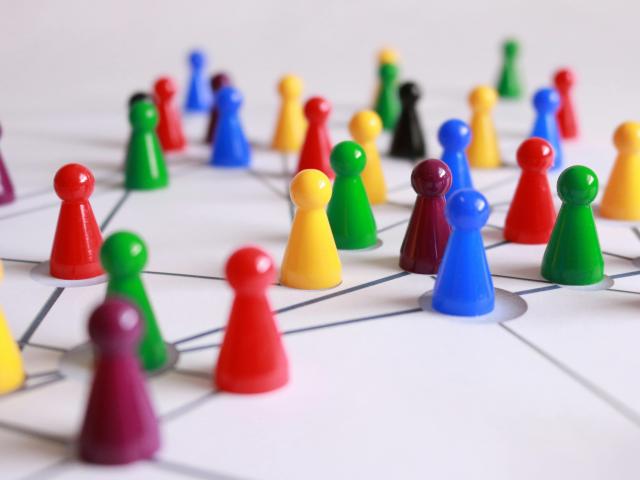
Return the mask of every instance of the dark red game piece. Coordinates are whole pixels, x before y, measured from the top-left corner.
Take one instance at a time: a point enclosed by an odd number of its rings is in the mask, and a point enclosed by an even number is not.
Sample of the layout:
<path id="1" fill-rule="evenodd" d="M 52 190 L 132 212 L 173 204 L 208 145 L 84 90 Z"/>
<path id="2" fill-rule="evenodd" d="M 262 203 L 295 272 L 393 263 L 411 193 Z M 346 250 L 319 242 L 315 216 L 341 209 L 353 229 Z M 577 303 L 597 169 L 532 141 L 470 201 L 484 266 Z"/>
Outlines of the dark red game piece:
<path id="1" fill-rule="evenodd" d="M 89 322 L 89 334 L 96 352 L 94 377 L 79 440 L 79 454 L 82 460 L 92 463 L 117 465 L 151 458 L 158 449 L 160 444 L 157 420 L 147 393 L 137 354 L 137 344 L 141 336 L 142 324 L 138 310 L 128 301 L 118 298 L 109 298 L 92 313 Z"/>
<path id="2" fill-rule="evenodd" d="M 164 151 L 175 151 L 183 149 L 186 145 L 186 140 L 184 135 L 179 111 L 174 105 L 173 101 L 177 88 L 173 80 L 168 77 L 161 77 L 154 83 L 154 97 L 158 113 L 159 121 L 156 129 L 160 143 Z"/>
<path id="3" fill-rule="evenodd" d="M 266 392 L 284 386 L 288 381 L 288 362 L 266 291 L 276 278 L 276 272 L 272 258 L 260 248 L 248 246 L 240 249 L 233 253 L 226 263 L 226 278 L 235 292 L 235 296 L 215 370 L 215 384 L 219 390 L 245 394 Z"/>
<path id="4" fill-rule="evenodd" d="M 562 69 L 557 71 L 554 77 L 555 87 L 559 94 L 560 98 L 560 106 L 556 113 L 557 122 L 560 132 L 562 138 L 567 139 L 573 139 L 578 137 L 578 123 L 576 114 L 573 103 L 571 90 L 575 82 L 575 76 L 572 70 L 568 69 Z"/>
<path id="5" fill-rule="evenodd" d="M 517 150 L 517 161 L 521 168 L 521 175 L 505 221 L 504 238 L 510 242 L 525 244 L 542 244 L 547 243 L 552 232 L 556 217 L 556 212 L 551 191 L 547 177 L 547 171 L 553 163 L 554 154 L 552 146 L 544 139 L 534 137 L 524 141 Z"/>
<path id="6" fill-rule="evenodd" d="M 316 169 L 321 171 L 327 175 L 331 180 L 336 176 L 330 165 L 331 144 L 327 127 L 327 122 L 331 109 L 331 104 L 325 99 L 321 97 L 312 97 L 305 104 L 304 111 L 308 124 L 305 140 L 300 155 L 297 172 L 307 169 Z"/>
<path id="7" fill-rule="evenodd" d="M 452 178 L 450 170 L 444 162 L 434 159 L 428 159 L 419 163 L 414 167 L 411 177 L 411 183 L 417 195 L 413 210 L 401 248 L 400 257 L 400 268 L 410 272 L 424 274 L 433 274 L 437 272 L 447 244 L 450 232 L 450 228 L 445 215 L 445 195 L 451 186 Z"/>
<path id="8" fill-rule="evenodd" d="M 6 166 L 1 151 L 0 152 L 0 205 L 8 204 L 15 200 L 15 194 L 13 185 Z M 0 125 L 0 140 L 2 136 L 2 129 Z"/>
<path id="9" fill-rule="evenodd" d="M 205 142 L 210 145 L 213 141 L 214 135 L 217 124 L 219 113 L 218 107 L 215 101 L 215 96 L 221 88 L 231 85 L 231 78 L 225 73 L 221 72 L 211 77 L 211 88 L 214 94 L 214 105 L 210 112 L 209 121 L 205 138 Z"/>
<path id="10" fill-rule="evenodd" d="M 62 201 L 58 218 L 50 259 L 50 273 L 53 277 L 69 280 L 77 280 L 95 277 L 103 273 L 99 256 L 102 243 L 102 235 L 89 202 L 89 198 L 93 191 L 95 181 L 93 175 L 89 169 L 79 164 L 67 164 L 58 170 L 54 179 L 54 188 L 57 194 Z"/>

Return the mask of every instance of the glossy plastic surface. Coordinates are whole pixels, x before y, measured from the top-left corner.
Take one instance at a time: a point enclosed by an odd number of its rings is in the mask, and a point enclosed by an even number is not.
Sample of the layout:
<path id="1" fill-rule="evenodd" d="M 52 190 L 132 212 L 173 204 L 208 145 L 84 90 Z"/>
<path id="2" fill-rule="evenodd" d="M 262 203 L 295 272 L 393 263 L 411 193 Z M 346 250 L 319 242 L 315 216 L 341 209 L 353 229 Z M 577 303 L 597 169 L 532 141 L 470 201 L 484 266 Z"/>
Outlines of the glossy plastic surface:
<path id="1" fill-rule="evenodd" d="M 471 167 L 478 168 L 498 168 L 501 164 L 501 156 L 498 143 L 498 139 L 492 115 L 492 111 L 497 101 L 497 92 L 492 87 L 484 86 L 479 86 L 472 90 L 469 96 L 469 102 L 472 112 L 470 126 L 472 134 L 471 141 L 467 150 L 468 160 Z"/>
<path id="2" fill-rule="evenodd" d="M 307 122 L 304 115 L 301 97 L 303 88 L 303 83 L 301 78 L 295 75 L 287 75 L 282 78 L 278 84 L 278 92 L 281 98 L 281 104 L 276 125 L 272 140 L 272 148 L 283 153 L 295 153 L 299 152 L 304 140 L 307 127 Z"/>
<path id="3" fill-rule="evenodd" d="M 507 99 L 517 99 L 521 98 L 523 94 L 523 90 L 517 64 L 520 47 L 518 42 L 513 39 L 508 39 L 503 45 L 503 64 L 498 83 L 497 90 L 500 97 Z"/>
<path id="4" fill-rule="evenodd" d="M 444 122 L 441 126 L 438 132 L 438 140 L 443 149 L 441 157 L 442 161 L 446 163 L 452 175 L 452 184 L 446 196 L 447 200 L 456 190 L 473 188 L 470 170 L 466 153 L 471 137 L 471 132 L 469 126 L 461 120 L 457 119 L 452 119 Z"/>
<path id="5" fill-rule="evenodd" d="M 15 200 L 15 196 L 14 187 L 2 154 L 1 148 L 0 150 L 0 205 L 8 204 Z M 2 129 L 0 125 L 0 141 L 2 138 Z"/>
<path id="6" fill-rule="evenodd" d="M 180 113 L 174 105 L 174 99 L 177 89 L 175 82 L 169 77 L 161 77 L 154 83 L 154 90 L 155 102 L 158 112 L 159 121 L 156 130 L 161 145 L 164 151 L 178 151 L 186 148 L 186 139 L 183 131 Z"/>
<path id="7" fill-rule="evenodd" d="M 211 166 L 230 168 L 247 168 L 251 162 L 251 149 L 245 134 L 240 118 L 240 111 L 243 101 L 242 95 L 235 87 L 227 86 L 220 89 L 217 96 L 216 101 L 219 111 L 218 121 L 213 142 L 210 162 Z"/>
<path id="8" fill-rule="evenodd" d="M 205 53 L 199 50 L 193 50 L 189 56 L 190 78 L 184 105 L 184 111 L 192 113 L 200 113 L 209 112 L 213 103 L 213 98 L 207 78 L 207 59 Z"/>
<path id="9" fill-rule="evenodd" d="M 560 96 L 560 107 L 556 114 L 557 121 L 561 137 L 564 139 L 576 139 L 579 135 L 578 120 L 573 101 L 572 90 L 575 83 L 575 75 L 573 71 L 567 68 L 558 70 L 554 76 L 554 85 Z"/>
<path id="10" fill-rule="evenodd" d="M 421 96 L 420 88 L 414 83 L 408 82 L 401 85 L 399 89 L 399 94 L 401 101 L 401 111 L 394 130 L 390 151 L 391 156 L 413 160 L 424 158 L 427 154 L 427 150 L 426 143 L 417 108 L 417 103 Z"/>
<path id="11" fill-rule="evenodd" d="M 306 169 L 313 169 L 320 170 L 331 179 L 335 178 L 335 174 L 330 164 L 331 142 L 329 136 L 327 121 L 331 112 L 331 106 L 330 102 L 322 97 L 312 97 L 305 103 L 304 114 L 308 123 L 304 142 L 301 150 L 296 173 Z"/>
<path id="12" fill-rule="evenodd" d="M 223 87 L 232 85 L 231 79 L 229 75 L 223 72 L 221 72 L 211 77 L 211 87 L 214 97 L 214 104 L 210 112 L 209 119 L 205 136 L 205 143 L 212 144 L 217 126 L 219 114 L 219 109 L 215 98 L 219 92 Z"/>
<path id="13" fill-rule="evenodd" d="M 375 104 L 375 109 L 382 121 L 384 130 L 389 131 L 393 131 L 399 116 L 401 108 L 397 85 L 399 70 L 398 66 L 394 64 L 383 64 L 379 66 L 379 84 L 378 95 Z"/>
<path id="14" fill-rule="evenodd" d="M 530 137 L 537 137 L 545 139 L 550 143 L 554 150 L 554 162 L 551 171 L 561 169 L 563 165 L 563 155 L 561 142 L 556 117 L 556 113 L 560 104 L 560 98 L 556 90 L 552 88 L 542 88 L 537 91 L 533 97 L 533 104 L 536 114 L 535 122 Z"/>
<path id="15" fill-rule="evenodd" d="M 376 112 L 369 110 L 363 110 L 354 114 L 348 126 L 353 139 L 364 149 L 367 159 L 365 167 L 361 174 L 361 177 L 371 204 L 376 205 L 385 203 L 387 199 L 387 188 L 380 157 L 376 141 L 382 131 L 382 123 L 379 116 Z"/>
<path id="16" fill-rule="evenodd" d="M 25 373 L 21 353 L 16 341 L 13 336 L 3 310 L 0 306 L 0 395 L 12 392 L 21 387 L 25 380 Z M 4 274 L 4 267 L 0 260 L 0 281 L 2 281 Z"/>

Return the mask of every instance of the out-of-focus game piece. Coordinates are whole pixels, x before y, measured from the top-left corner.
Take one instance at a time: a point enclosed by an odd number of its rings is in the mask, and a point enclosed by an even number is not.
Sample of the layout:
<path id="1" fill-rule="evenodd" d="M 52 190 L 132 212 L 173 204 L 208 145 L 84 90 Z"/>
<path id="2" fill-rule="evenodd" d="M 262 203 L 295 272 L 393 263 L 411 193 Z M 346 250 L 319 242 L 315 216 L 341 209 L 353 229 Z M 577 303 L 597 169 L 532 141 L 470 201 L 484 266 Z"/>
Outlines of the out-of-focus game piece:
<path id="1" fill-rule="evenodd" d="M 607 183 L 600 207 L 599 212 L 601 216 L 612 219 L 629 221 L 640 220 L 640 122 L 628 121 L 621 124 L 615 131 L 613 140 L 618 153 Z"/>
<path id="2" fill-rule="evenodd" d="M 290 74 L 283 77 L 278 84 L 278 92 L 281 98 L 281 105 L 275 130 L 272 141 L 272 148 L 283 153 L 295 153 L 299 151 L 304 141 L 307 124 L 303 110 L 301 98 L 303 87 L 303 83 L 301 78 L 295 75 Z"/>
<path id="3" fill-rule="evenodd" d="M 480 230 L 486 223 L 490 213 L 489 205 L 483 194 L 471 189 L 463 189 L 456 192 L 448 199 L 446 209 L 448 221 L 452 228 L 451 234 L 437 276 L 432 299 L 432 309 L 445 314 L 463 316 L 476 316 L 486 314 L 494 310 L 495 294 L 491 275 L 487 261 Z"/>
<path id="4" fill-rule="evenodd" d="M 560 104 L 560 97 L 555 89 L 551 88 L 541 88 L 534 94 L 533 101 L 533 105 L 536 112 L 536 117 L 532 132 L 530 136 L 543 138 L 551 144 L 554 150 L 554 163 L 550 170 L 557 170 L 561 168 L 563 164 L 563 158 L 561 142 L 556 117 L 556 113 Z"/>
<path id="5" fill-rule="evenodd" d="M 375 109 L 382 121 L 384 130 L 393 131 L 399 116 L 401 108 L 397 85 L 399 72 L 398 66 L 391 64 L 384 64 L 379 67 L 380 86 L 377 99 L 375 103 Z"/>
<path id="6" fill-rule="evenodd" d="M 452 179 L 451 187 L 446 195 L 447 199 L 457 190 L 464 189 L 473 188 L 473 186 L 466 151 L 471 139 L 471 132 L 469 127 L 464 121 L 457 119 L 450 119 L 442 124 L 438 132 L 438 140 L 443 149 L 441 157 L 442 161 L 446 163 L 451 173 Z"/>
<path id="7" fill-rule="evenodd" d="M 500 166 L 501 162 L 501 158 L 496 131 L 492 115 L 492 111 L 497 101 L 497 92 L 492 87 L 486 86 L 480 86 L 472 90 L 469 96 L 469 103 L 471 107 L 472 113 L 470 125 L 471 131 L 471 141 L 467 150 L 468 160 L 471 167 L 480 168 L 496 168 Z"/>
<path id="8" fill-rule="evenodd" d="M 501 72 L 499 78 L 497 90 L 500 97 L 507 99 L 518 99 L 523 95 L 523 90 L 517 64 L 520 47 L 518 42 L 512 38 L 503 43 L 503 63 Z"/>
<path id="9" fill-rule="evenodd" d="M 217 167 L 236 168 L 245 168 L 249 166 L 251 161 L 251 150 L 240 119 L 240 111 L 243 101 L 242 94 L 232 86 L 226 86 L 219 91 L 216 101 L 219 111 L 219 115 L 212 147 L 210 164 Z"/>
<path id="10" fill-rule="evenodd" d="M 329 101 L 321 97 L 312 97 L 305 104 L 304 109 L 304 113 L 308 122 L 304 143 L 300 152 L 300 156 L 296 172 L 299 172 L 306 169 L 313 169 L 320 170 L 331 179 L 335 178 L 335 174 L 331 167 L 330 162 L 331 144 L 328 131 L 327 124 L 331 109 L 331 105 Z"/>
<path id="11" fill-rule="evenodd" d="M 156 129 L 160 143 L 164 151 L 176 151 L 184 149 L 186 145 L 186 140 L 183 132 L 181 119 L 178 111 L 173 104 L 173 98 L 177 90 L 175 83 L 170 77 L 161 77 L 155 82 L 154 86 L 155 102 L 159 119 L 157 129 Z"/>
<path id="12" fill-rule="evenodd" d="M 122 299 L 108 299 L 93 312 L 89 321 L 89 333 L 96 353 L 94 376 L 78 441 L 79 455 L 82 460 L 96 464 L 119 465 L 151 458 L 160 446 L 158 423 L 148 395 L 138 359 L 134 353 L 143 328 L 139 313 L 133 305 Z"/>
<path id="13" fill-rule="evenodd" d="M 399 90 L 399 94 L 402 106 L 400 115 L 396 124 L 392 140 L 390 151 L 390 155 L 393 156 L 413 160 L 425 157 L 427 150 L 424 135 L 417 109 L 417 103 L 421 96 L 421 91 L 417 84 L 410 82 L 402 84 Z"/>
<path id="14" fill-rule="evenodd" d="M 426 274 L 437 274 L 450 234 L 450 227 L 445 214 L 445 208 L 446 204 L 445 195 L 451 186 L 452 178 L 450 170 L 444 162 L 434 159 L 428 159 L 419 163 L 414 167 L 411 177 L 411 184 L 417 195 L 410 220 L 401 247 L 399 265 L 402 269 L 413 273 Z"/>
<path id="15" fill-rule="evenodd" d="M 0 151 L 0 205 L 8 204 L 15 200 L 15 194 L 13 185 L 4 159 L 1 150 Z M 2 137 L 2 128 L 0 125 L 0 141 Z"/>
<path id="16" fill-rule="evenodd" d="M 560 97 L 560 106 L 556 114 L 557 122 L 559 128 L 560 134 L 563 139 L 573 139 L 577 138 L 579 133 L 578 122 L 573 100 L 572 91 L 575 81 L 575 75 L 573 71 L 567 68 L 558 70 L 554 76 L 554 85 Z"/>
<path id="17" fill-rule="evenodd" d="M 95 277 L 104 274 L 100 262 L 100 250 L 102 243 L 102 235 L 94 215 L 89 199 L 93 191 L 95 181 L 93 175 L 89 169 L 79 164 L 67 164 L 58 170 L 54 179 L 54 190 L 62 202 L 60 209 L 50 257 L 50 274 L 54 277 L 67 280 L 77 280 Z"/>
<path id="18" fill-rule="evenodd" d="M 288 382 L 289 374 L 288 361 L 272 309 L 267 294 L 267 288 L 276 280 L 276 271 L 272 258 L 260 248 L 249 246 L 240 249 L 233 253 L 226 263 L 226 277 L 235 294 L 218 359 L 215 369 L 214 381 L 217 388 L 224 391 L 247 394 L 267 392 L 284 386 Z"/>
<path id="19" fill-rule="evenodd" d="M 145 101 L 151 103 L 153 103 L 153 97 L 149 93 L 140 91 L 137 91 L 130 95 L 130 96 L 127 103 L 129 109 L 136 103 L 139 101 Z"/>
<path id="20" fill-rule="evenodd" d="M 558 178 L 557 191 L 563 203 L 557 217 L 556 222 L 542 261 L 541 273 L 544 278 L 555 283 L 567 285 L 588 285 L 600 282 L 604 277 L 604 263 L 592 210 L 591 205 L 598 192 L 598 180 L 596 174 L 588 167 L 576 165 L 565 169 Z"/>
<path id="21" fill-rule="evenodd" d="M 211 109 L 205 137 L 205 143 L 212 145 L 213 140 L 217 125 L 219 114 L 219 109 L 215 99 L 219 92 L 223 87 L 231 85 L 231 81 L 230 76 L 225 73 L 221 72 L 211 76 L 211 87 L 214 97 L 214 103 L 212 109 Z"/>
<path id="22" fill-rule="evenodd" d="M 546 140 L 539 138 L 531 138 L 524 141 L 517 150 L 517 160 L 521 170 L 521 175 L 505 221 L 504 238 L 509 241 L 516 243 L 529 244 L 543 244 L 548 242 L 556 220 L 556 212 L 547 176 L 547 171 L 553 163 L 553 150 L 551 146 Z"/>
<path id="23" fill-rule="evenodd" d="M 194 50 L 189 54 L 190 78 L 184 105 L 184 111 L 191 113 L 209 112 L 212 106 L 212 93 L 207 80 L 207 61 L 205 53 L 199 50 Z"/>
<path id="24" fill-rule="evenodd" d="M 341 283 L 342 268 L 336 245 L 327 216 L 325 208 L 332 195 L 332 187 L 329 178 L 319 170 L 303 170 L 294 177 L 290 185 L 291 199 L 297 208 L 293 221 L 281 268 L 281 284 L 294 288 L 315 290 L 331 288 Z"/>
<path id="25" fill-rule="evenodd" d="M 0 395 L 6 394 L 20 388 L 24 382 L 25 378 L 25 374 L 20 350 L 11 332 L 2 307 L 0 307 Z M 2 281 L 4 274 L 4 267 L 0 260 L 0 281 Z"/>
<path id="26" fill-rule="evenodd" d="M 360 175 L 365 166 L 367 159 L 364 151 L 360 145 L 352 141 L 344 141 L 336 145 L 331 153 L 331 165 L 336 174 L 331 198 L 327 208 L 327 214 L 336 245 L 338 249 L 351 250 L 369 248 L 375 246 L 377 242 L 377 227 L 366 192 Z"/>
<path id="27" fill-rule="evenodd" d="M 112 234 L 106 239 L 101 250 L 101 258 L 103 266 L 108 275 L 107 297 L 122 297 L 131 301 L 140 311 L 144 323 L 142 340 L 139 345 L 139 356 L 145 370 L 154 371 L 164 366 L 168 357 L 167 349 L 165 344 L 142 280 L 141 273 L 147 261 L 147 249 L 142 239 L 132 232 L 121 231 Z"/>
<path id="28" fill-rule="evenodd" d="M 376 84 L 375 91 L 373 97 L 372 107 L 375 111 L 377 101 L 382 87 L 380 72 L 380 68 L 384 65 L 390 64 L 398 67 L 399 57 L 398 52 L 394 49 L 388 47 L 384 47 L 377 52 L 376 75 Z"/>
<path id="29" fill-rule="evenodd" d="M 367 161 L 364 169 L 361 174 L 362 179 L 370 202 L 373 205 L 384 204 L 387 200 L 387 190 L 386 183 L 376 140 L 382 132 L 382 123 L 379 116 L 376 112 L 369 110 L 363 110 L 355 114 L 351 119 L 349 125 L 349 129 L 352 137 L 357 143 L 361 145 L 365 152 Z"/>

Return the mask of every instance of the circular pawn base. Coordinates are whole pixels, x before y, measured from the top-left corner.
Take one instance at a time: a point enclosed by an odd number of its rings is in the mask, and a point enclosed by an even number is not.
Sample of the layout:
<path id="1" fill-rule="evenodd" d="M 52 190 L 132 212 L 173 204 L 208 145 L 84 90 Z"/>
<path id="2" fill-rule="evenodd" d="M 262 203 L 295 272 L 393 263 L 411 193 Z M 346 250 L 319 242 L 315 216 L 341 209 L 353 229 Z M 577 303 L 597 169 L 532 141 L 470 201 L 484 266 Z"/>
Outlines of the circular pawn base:
<path id="1" fill-rule="evenodd" d="M 593 204 L 593 208 L 594 214 L 596 218 L 599 222 L 609 226 L 627 228 L 635 227 L 636 226 L 640 226 L 640 219 L 636 220 L 627 220 L 615 219 L 607 217 L 602 216 L 600 212 L 600 204 Z"/>
<path id="2" fill-rule="evenodd" d="M 464 323 L 483 324 L 491 324 L 500 323 L 515 319 L 525 314 L 528 308 L 527 304 L 523 298 L 516 294 L 505 290 L 496 288 L 495 290 L 495 307 L 493 311 L 483 315 L 475 316 L 468 316 L 448 315 L 437 311 L 432 308 L 433 291 L 429 291 L 419 298 L 419 305 L 424 311 L 436 314 L 444 318 L 451 319 Z"/>
<path id="3" fill-rule="evenodd" d="M 107 275 L 105 274 L 90 278 L 75 280 L 70 280 L 62 279 L 51 276 L 50 271 L 50 265 L 49 261 L 45 261 L 34 266 L 30 273 L 32 279 L 42 284 L 49 286 L 67 288 L 82 287 L 101 284 L 107 282 Z"/>
<path id="4" fill-rule="evenodd" d="M 594 284 L 584 285 L 571 285 L 557 284 L 559 287 L 573 290 L 586 291 L 595 291 L 606 290 L 610 288 L 614 285 L 614 280 L 610 277 L 605 275 L 601 281 Z"/>

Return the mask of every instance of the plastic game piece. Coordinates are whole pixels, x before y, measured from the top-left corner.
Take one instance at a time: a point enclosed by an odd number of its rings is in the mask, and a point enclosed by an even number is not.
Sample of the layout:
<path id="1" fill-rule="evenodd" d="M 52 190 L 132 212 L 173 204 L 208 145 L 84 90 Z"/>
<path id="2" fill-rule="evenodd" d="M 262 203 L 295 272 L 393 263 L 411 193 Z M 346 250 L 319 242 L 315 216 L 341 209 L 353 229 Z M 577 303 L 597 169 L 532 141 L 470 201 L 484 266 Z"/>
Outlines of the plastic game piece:
<path id="1" fill-rule="evenodd" d="M 210 164 L 215 167 L 238 168 L 245 168 L 249 166 L 251 161 L 251 150 L 247 140 L 240 120 L 239 111 L 243 101 L 242 95 L 235 87 L 227 86 L 218 91 L 217 104 L 219 111 L 219 115 L 211 153 Z"/>
<path id="2" fill-rule="evenodd" d="M 586 166 L 576 165 L 565 169 L 558 178 L 557 187 L 558 194 L 563 203 L 557 217 L 554 228 L 543 257 L 541 271 L 542 276 L 551 282 L 567 285 L 588 285 L 600 282 L 604 277 L 604 263 L 592 210 L 591 205 L 598 192 L 598 180 L 596 174 Z"/>
<path id="3" fill-rule="evenodd" d="M 640 122 L 628 121 L 620 125 L 615 131 L 613 140 L 618 153 L 608 181 L 600 207 L 600 214 L 604 217 L 617 220 L 640 220 Z"/>
<path id="4" fill-rule="evenodd" d="M 393 64 L 384 64 L 379 67 L 380 86 L 375 104 L 375 109 L 382 121 L 384 130 L 390 131 L 394 131 L 401 109 L 400 100 L 398 94 L 397 83 L 399 72 L 398 66 Z"/>
<path id="5" fill-rule="evenodd" d="M 213 100 L 211 91 L 206 77 L 207 67 L 207 61 L 205 53 L 199 50 L 194 50 L 189 54 L 190 74 L 190 79 L 184 106 L 184 110 L 190 113 L 209 112 L 212 106 Z"/>
<path id="6" fill-rule="evenodd" d="M 158 121 L 158 115 L 156 107 L 151 103 L 144 101 L 138 101 L 130 108 L 129 119 L 132 129 L 128 146 L 125 169 L 125 187 L 130 190 L 152 190 L 166 187 L 170 181 L 163 153 L 156 132 Z"/>
<path id="7" fill-rule="evenodd" d="M 294 288 L 315 290 L 331 288 L 341 283 L 341 264 L 325 208 L 331 197 L 332 191 L 331 182 L 325 174 L 317 170 L 303 170 L 294 177 L 290 185 L 291 200 L 297 208 L 293 221 L 281 268 L 281 284 Z"/>
<path id="8" fill-rule="evenodd" d="M 225 73 L 221 72 L 211 77 L 211 88 L 214 95 L 214 104 L 211 110 L 205 138 L 205 143 L 212 144 L 217 125 L 219 114 L 219 109 L 215 98 L 219 92 L 223 87 L 231 85 L 231 78 Z"/>
<path id="9" fill-rule="evenodd" d="M 377 54 L 377 58 L 376 71 L 379 72 L 380 68 L 384 65 L 389 64 L 393 65 L 397 67 L 399 62 L 399 56 L 398 52 L 394 49 L 387 47 L 383 47 Z M 377 74 L 377 79 L 376 83 L 375 92 L 373 96 L 372 108 L 375 110 L 376 103 L 379 96 L 380 91 L 382 87 L 381 82 L 380 76 L 381 75 Z"/>
<path id="10" fill-rule="evenodd" d="M 146 92 L 138 91 L 139 92 L 135 92 L 129 97 L 128 102 L 128 108 L 130 109 L 133 105 L 139 101 L 147 101 L 145 102 L 153 103 L 153 96 Z"/>
<path id="11" fill-rule="evenodd" d="M 536 118 L 532 132 L 530 136 L 542 138 L 548 141 L 552 146 L 554 150 L 554 163 L 551 170 L 557 170 L 561 168 L 563 164 L 563 157 L 559 131 L 556 119 L 556 113 L 560 104 L 560 98 L 557 91 L 552 88 L 540 88 L 534 95 L 533 100 L 533 104 L 536 111 Z"/>
<path id="12" fill-rule="evenodd" d="M 275 130 L 272 141 L 272 148 L 282 153 L 295 153 L 299 151 L 305 138 L 305 134 L 307 127 L 307 121 L 303 112 L 303 108 L 301 98 L 303 87 L 303 83 L 300 77 L 293 75 L 285 75 L 278 84 L 278 92 L 281 98 L 281 105 Z"/>
<path id="13" fill-rule="evenodd" d="M 429 159 L 420 162 L 414 167 L 411 177 L 412 186 L 417 195 L 410 220 L 401 247 L 399 265 L 402 269 L 413 273 L 426 274 L 436 274 L 443 256 L 450 234 L 450 227 L 445 215 L 445 208 L 446 204 L 445 195 L 451 186 L 452 178 L 450 170 L 444 162 L 434 159 Z"/>
<path id="14" fill-rule="evenodd" d="M 321 97 L 312 97 L 305 104 L 304 113 L 308 122 L 305 139 L 302 147 L 296 173 L 306 169 L 316 169 L 321 171 L 331 179 L 335 178 L 335 174 L 330 165 L 331 142 L 330 142 L 327 123 L 331 110 L 331 105 L 329 101 Z"/>
<path id="15" fill-rule="evenodd" d="M 517 99 L 521 98 L 523 91 L 517 64 L 519 52 L 519 43 L 513 39 L 508 39 L 503 45 L 503 66 L 500 75 L 497 90 L 500 97 L 507 99 Z"/>
<path id="16" fill-rule="evenodd" d="M 139 312 L 132 304 L 123 299 L 112 298 L 107 300 L 93 311 L 89 321 L 89 333 L 96 353 L 94 376 L 78 443 L 80 459 L 90 463 L 113 465 L 125 464 L 153 457 L 160 445 L 158 423 L 146 389 L 145 382 L 135 350 L 143 328 Z"/>
<path id="17" fill-rule="evenodd" d="M 77 280 L 95 277 L 104 273 L 100 263 L 100 250 L 102 243 L 102 235 L 94 215 L 89 199 L 93 191 L 95 181 L 93 175 L 89 169 L 79 164 L 67 164 L 58 170 L 54 179 L 54 188 L 58 197 L 62 200 L 50 257 L 50 273 L 52 277 L 68 280 Z"/>
<path id="18" fill-rule="evenodd" d="M 244 394 L 261 393 L 277 389 L 285 385 L 289 378 L 288 361 L 267 295 L 267 288 L 276 280 L 276 270 L 272 258 L 260 248 L 249 246 L 235 251 L 228 260 L 226 266 L 226 277 L 235 294 L 218 359 L 216 364 L 214 381 L 219 390 Z"/>
<path id="19" fill-rule="evenodd" d="M 15 194 L 13 185 L 1 151 L 0 152 L 0 205 L 8 204 L 15 200 Z M 2 129 L 0 125 L 0 140 L 2 137 Z"/>
<path id="20" fill-rule="evenodd" d="M 20 350 L 10 330 L 2 308 L 0 306 L 0 395 L 6 394 L 14 391 L 22 386 L 26 376 L 24 370 L 22 358 Z M 4 275 L 4 270 L 2 262 L 0 260 L 0 281 Z"/>
<path id="21" fill-rule="evenodd" d="M 472 134 L 471 141 L 467 150 L 468 160 L 471 167 L 480 168 L 498 168 L 501 164 L 501 158 L 495 126 L 491 113 L 497 101 L 497 92 L 492 87 L 484 86 L 479 86 L 472 90 L 469 96 L 469 101 L 472 111 L 470 126 Z"/>
<path id="22" fill-rule="evenodd" d="M 479 316 L 493 311 L 495 302 L 495 293 L 480 230 L 486 223 L 490 213 L 489 205 L 483 194 L 471 189 L 465 189 L 456 191 L 448 200 L 446 210 L 447 217 L 452 230 L 437 276 L 432 299 L 432 309 L 445 314 L 463 316 Z"/>
<path id="23" fill-rule="evenodd" d="M 177 90 L 175 83 L 170 77 L 161 77 L 154 84 L 155 103 L 158 111 L 159 121 L 156 131 L 161 145 L 164 151 L 177 151 L 186 148 L 186 140 L 183 132 L 182 123 L 179 112 L 173 105 L 173 98 Z"/>
<path id="24" fill-rule="evenodd" d="M 382 204 L 387 201 L 387 190 L 386 183 L 376 140 L 382 131 L 382 123 L 379 116 L 376 112 L 369 110 L 362 110 L 353 116 L 349 124 L 349 129 L 352 137 L 357 143 L 361 145 L 365 152 L 367 161 L 364 169 L 361 174 L 362 181 L 365 187 L 370 204 L 375 205 Z"/>
<path id="25" fill-rule="evenodd" d="M 327 213 L 337 248 L 349 250 L 369 248 L 377 244 L 377 227 L 362 180 L 360 176 L 367 161 L 365 153 L 361 146 L 352 141 L 344 141 L 336 145 L 331 153 L 331 165 L 336 174 L 332 195 L 327 208 Z"/>
<path id="26" fill-rule="evenodd" d="M 465 151 L 470 143 L 471 133 L 469 126 L 461 120 L 457 119 L 450 119 L 442 124 L 438 132 L 438 139 L 440 144 L 443 148 L 443 152 L 441 156 L 442 161 L 446 163 L 451 172 L 452 178 L 452 182 L 451 187 L 446 195 L 447 199 L 456 191 L 462 189 L 473 188 L 469 165 Z"/>
<path id="27" fill-rule="evenodd" d="M 575 83 L 575 75 L 573 71 L 565 68 L 557 71 L 554 77 L 554 85 L 560 97 L 560 106 L 556 114 L 557 122 L 559 128 L 560 134 L 563 139 L 573 139 L 578 137 L 579 128 L 571 91 Z"/>
<path id="28" fill-rule="evenodd" d="M 421 94 L 420 88 L 415 83 L 407 82 L 402 85 L 399 89 L 399 94 L 402 106 L 400 115 L 397 122 L 393 135 L 390 151 L 391 156 L 415 160 L 426 156 L 426 146 L 423 131 L 416 106 Z"/>
<path id="29" fill-rule="evenodd" d="M 122 297 L 128 299 L 139 308 L 144 323 L 143 336 L 139 346 L 139 356 L 145 370 L 150 371 L 157 370 L 164 366 L 168 358 L 167 349 L 150 303 L 141 277 L 141 273 L 147 261 L 147 249 L 142 239 L 132 232 L 121 231 L 112 234 L 106 239 L 101 250 L 101 258 L 103 266 L 108 274 L 107 297 Z"/>
<path id="30" fill-rule="evenodd" d="M 543 244 L 548 242 L 556 220 L 556 211 L 550 186 L 547 177 L 547 171 L 553 163 L 553 150 L 551 146 L 546 140 L 539 138 L 531 138 L 524 141 L 517 150 L 517 160 L 521 170 L 521 175 L 505 221 L 504 238 L 510 242 L 525 244 Z"/>

